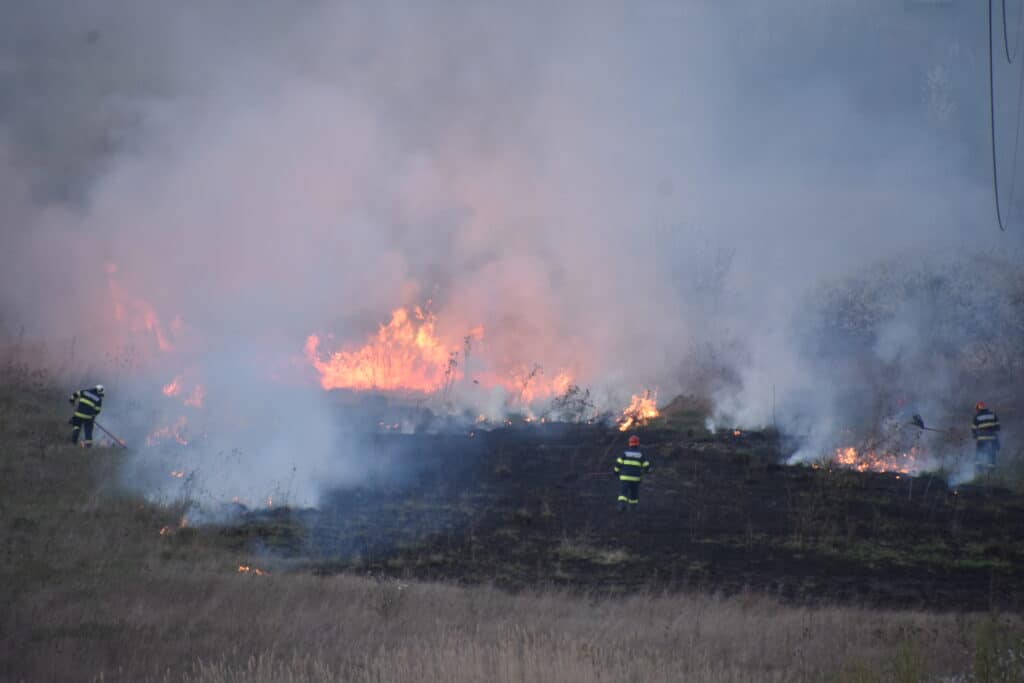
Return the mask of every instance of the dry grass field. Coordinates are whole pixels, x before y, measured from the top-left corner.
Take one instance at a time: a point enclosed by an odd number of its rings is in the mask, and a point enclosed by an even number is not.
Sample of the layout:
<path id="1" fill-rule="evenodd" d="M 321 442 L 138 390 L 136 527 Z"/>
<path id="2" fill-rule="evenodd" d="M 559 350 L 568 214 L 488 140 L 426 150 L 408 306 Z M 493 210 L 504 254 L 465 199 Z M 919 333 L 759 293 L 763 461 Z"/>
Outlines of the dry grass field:
<path id="1" fill-rule="evenodd" d="M 0 588 L 0 679 L 7 681 L 447 681 L 753 681 L 1024 681 L 1024 622 L 1015 614 L 890 610 L 856 606 L 794 606 L 751 592 L 724 597 L 707 593 L 642 591 L 632 596 L 608 595 L 596 587 L 509 592 L 486 585 L 466 586 L 347 574 L 316 576 L 278 559 L 248 555 L 230 536 L 212 528 L 179 528 L 181 509 L 172 504 L 157 506 L 120 492 L 112 483 L 121 453 L 110 449 L 79 450 L 64 443 L 63 397 L 43 374 L 10 365 L 5 369 L 0 398 Z M 263 568 L 270 574 L 237 571 L 240 565 Z"/>

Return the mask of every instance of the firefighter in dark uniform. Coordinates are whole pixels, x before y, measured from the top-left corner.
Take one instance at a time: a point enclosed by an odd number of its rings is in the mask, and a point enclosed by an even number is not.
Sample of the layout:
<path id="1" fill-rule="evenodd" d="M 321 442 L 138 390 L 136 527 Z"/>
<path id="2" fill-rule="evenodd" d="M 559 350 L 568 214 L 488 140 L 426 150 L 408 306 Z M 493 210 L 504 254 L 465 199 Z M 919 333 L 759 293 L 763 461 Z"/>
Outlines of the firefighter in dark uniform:
<path id="1" fill-rule="evenodd" d="M 639 501 L 639 486 L 644 474 L 650 472 L 650 463 L 639 449 L 640 441 L 638 436 L 634 435 L 629 437 L 628 444 L 629 448 L 616 461 L 614 472 L 619 475 L 620 485 L 620 493 L 618 497 L 618 508 L 620 512 L 627 509 L 635 509 Z"/>
<path id="2" fill-rule="evenodd" d="M 988 409 L 984 402 L 979 402 L 975 406 L 976 412 L 972 425 L 972 433 L 976 441 L 976 460 L 978 469 L 990 471 L 995 468 L 998 451 L 1000 447 L 999 433 L 1000 429 L 998 418 L 994 412 Z"/>
<path id="3" fill-rule="evenodd" d="M 80 432 L 84 431 L 84 445 L 87 449 L 92 447 L 92 440 L 94 421 L 102 409 L 102 401 L 104 394 L 104 387 L 99 384 L 92 388 L 76 391 L 70 397 L 68 401 L 74 405 L 74 412 L 70 422 L 73 426 L 71 440 L 74 445 L 78 443 Z"/>

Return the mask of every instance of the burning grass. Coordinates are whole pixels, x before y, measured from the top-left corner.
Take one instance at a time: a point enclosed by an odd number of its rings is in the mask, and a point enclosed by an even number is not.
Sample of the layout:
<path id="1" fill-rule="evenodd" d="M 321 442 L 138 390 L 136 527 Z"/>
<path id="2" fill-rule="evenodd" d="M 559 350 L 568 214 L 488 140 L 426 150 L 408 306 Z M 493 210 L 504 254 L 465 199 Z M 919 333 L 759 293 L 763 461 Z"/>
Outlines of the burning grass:
<path id="1" fill-rule="evenodd" d="M 837 449 L 833 460 L 837 465 L 850 468 L 860 472 L 892 472 L 906 474 L 917 474 L 923 471 L 927 466 L 922 455 L 917 448 L 913 448 L 906 452 L 898 453 L 889 453 L 848 447 Z"/>
<path id="2" fill-rule="evenodd" d="M 470 329 L 455 343 L 444 339 L 437 329 L 438 317 L 427 308 L 395 308 L 388 323 L 380 325 L 376 334 L 361 347 L 328 352 L 325 359 L 320 336 L 313 334 L 308 337 L 305 346 L 305 358 L 319 374 L 321 386 L 326 390 L 339 389 L 393 393 L 403 395 L 439 395 L 446 399 L 455 384 L 468 379 L 465 371 L 475 343 L 483 340 L 484 330 L 480 326 Z M 573 385 L 573 376 L 563 369 L 550 375 L 538 364 L 523 364 L 496 370 L 481 371 L 473 374 L 471 384 L 485 390 L 500 388 L 505 392 L 507 407 L 527 410 L 535 403 L 565 394 Z"/>
<path id="3" fill-rule="evenodd" d="M 645 390 L 642 395 L 632 395 L 630 404 L 624 409 L 618 423 L 619 431 L 624 432 L 634 428 L 647 426 L 650 421 L 660 416 L 657 404 L 657 391 Z"/>
<path id="4" fill-rule="evenodd" d="M 113 484 L 121 453 L 112 449 L 77 450 L 64 443 L 63 393 L 51 390 L 43 377 L 8 372 L 3 384 L 14 389 L 0 397 L 0 475 L 4 552 L 0 557 L 0 602 L 4 607 L 4 627 L 0 633 L 0 679 L 27 680 L 188 681 L 467 681 L 494 680 L 622 681 L 938 680 L 937 676 L 962 676 L 961 680 L 1014 680 L 1024 648 L 1024 626 L 1016 616 L 869 610 L 855 607 L 792 607 L 767 597 L 744 592 L 729 598 L 701 593 L 667 594 L 638 590 L 625 597 L 571 594 L 542 586 L 513 595 L 488 586 L 468 588 L 395 579 L 340 575 L 321 577 L 290 571 L 286 563 L 248 554 L 235 534 L 188 525 L 180 505 L 156 506 L 118 492 Z M 564 542 L 555 555 L 599 567 L 629 564 L 635 555 L 588 539 Z"/>
<path id="5" fill-rule="evenodd" d="M 429 394 L 439 389 L 446 380 L 446 373 L 455 368 L 450 363 L 454 349 L 450 349 L 436 336 L 436 316 L 417 307 L 411 313 L 402 307 L 393 311 L 390 323 L 380 325 L 376 337 L 360 348 L 350 351 L 335 351 L 324 361 L 320 356 L 320 338 L 316 335 L 310 335 L 306 344 L 306 357 L 321 376 L 321 383 L 324 389 L 343 389 L 419 392 Z"/>

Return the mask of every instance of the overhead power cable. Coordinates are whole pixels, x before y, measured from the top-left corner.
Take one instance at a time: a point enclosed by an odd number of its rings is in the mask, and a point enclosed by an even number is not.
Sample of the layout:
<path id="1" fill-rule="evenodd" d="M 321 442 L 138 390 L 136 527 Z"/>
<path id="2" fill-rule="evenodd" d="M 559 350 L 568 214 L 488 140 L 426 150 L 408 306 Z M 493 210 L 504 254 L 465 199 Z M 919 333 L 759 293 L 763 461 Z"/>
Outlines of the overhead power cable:
<path id="1" fill-rule="evenodd" d="M 1022 25 L 1024 25 L 1024 3 L 1018 12 L 1018 18 L 1017 29 L 1015 33 L 1014 48 L 1012 54 L 1009 46 L 1007 12 L 1007 0 L 1001 0 L 1003 35 L 1004 50 L 1006 59 L 1009 64 L 1013 64 L 1015 60 L 1018 51 Z"/>
<path id="2" fill-rule="evenodd" d="M 1015 131 L 1013 150 L 1013 159 L 1011 169 L 1010 196 L 1009 197 L 1009 213 L 1008 220 L 1012 222 L 1014 215 L 1014 208 L 1016 204 L 1017 174 L 1018 166 L 1022 111 L 1024 111 L 1024 68 L 1019 69 L 1018 88 L 1018 93 L 1016 110 Z"/>
<path id="3" fill-rule="evenodd" d="M 990 107 L 990 140 L 992 164 L 993 188 L 997 223 L 1001 231 L 1006 231 L 1000 199 L 996 138 L 995 94 L 994 61 L 994 39 L 993 4 L 995 0 L 989 0 L 988 9 L 989 52 L 988 56 Z M 1004 36 L 1004 44 L 1007 59 L 1011 58 L 1008 49 L 1008 41 L 1006 37 L 1005 8 L 1005 0 L 1003 0 Z M 1018 124 L 1017 128 L 1019 132 L 1019 121 L 1020 107 L 1018 101 L 1017 114 Z M 1013 167 L 1016 168 L 1016 159 L 1017 151 L 1015 147 Z"/>

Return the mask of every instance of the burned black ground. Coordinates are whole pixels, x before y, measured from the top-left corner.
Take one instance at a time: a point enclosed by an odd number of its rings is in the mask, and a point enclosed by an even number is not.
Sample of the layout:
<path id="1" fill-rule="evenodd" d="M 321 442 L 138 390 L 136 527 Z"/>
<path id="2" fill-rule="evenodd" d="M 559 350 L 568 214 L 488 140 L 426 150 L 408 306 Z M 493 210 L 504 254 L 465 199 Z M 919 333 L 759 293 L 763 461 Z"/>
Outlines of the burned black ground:
<path id="1" fill-rule="evenodd" d="M 377 435 L 366 459 L 372 474 L 366 487 L 331 493 L 317 510 L 280 509 L 247 514 L 244 524 L 220 531 L 240 546 L 297 561 L 302 568 L 320 574 L 349 572 L 496 585 L 512 589 L 552 585 L 613 594 L 643 589 L 769 593 L 800 604 L 825 602 L 949 609 L 1021 609 L 1024 598 L 1024 496 L 993 485 L 969 485 L 951 489 L 943 479 L 779 464 L 780 446 L 772 432 L 696 436 L 676 431 L 651 431 L 642 435 L 654 469 L 641 488 L 641 504 L 635 513 L 616 512 L 617 484 L 610 465 L 624 444 L 623 434 L 589 426 L 545 425 L 463 435 Z M 398 469 L 413 474 L 398 482 L 387 473 Z"/>

